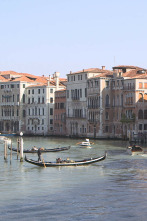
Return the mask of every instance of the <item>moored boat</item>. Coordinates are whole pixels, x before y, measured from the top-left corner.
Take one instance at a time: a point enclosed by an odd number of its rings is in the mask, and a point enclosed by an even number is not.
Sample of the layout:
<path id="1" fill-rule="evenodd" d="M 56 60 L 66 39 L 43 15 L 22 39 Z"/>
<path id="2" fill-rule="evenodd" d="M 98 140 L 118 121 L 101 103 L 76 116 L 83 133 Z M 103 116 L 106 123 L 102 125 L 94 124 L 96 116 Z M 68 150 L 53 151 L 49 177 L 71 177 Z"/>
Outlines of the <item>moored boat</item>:
<path id="1" fill-rule="evenodd" d="M 68 147 L 61 147 L 49 149 L 44 148 L 40 148 L 42 153 L 49 152 L 56 152 L 60 151 L 69 150 L 70 148 L 70 146 L 66 146 Z M 37 153 L 39 148 L 34 147 L 30 149 L 25 149 L 24 148 L 23 153 Z M 18 152 L 17 151 L 17 148 L 12 148 L 12 151 Z M 11 150 L 11 147 L 7 146 L 9 147 L 7 148 Z M 18 150 L 19 153 L 21 151 L 19 150 Z"/>
<path id="2" fill-rule="evenodd" d="M 133 146 L 128 146 L 127 149 L 129 153 L 134 154 L 142 154 L 144 152 L 142 147 L 138 145 L 139 146 L 135 145 L 131 145 Z"/>
<path id="3" fill-rule="evenodd" d="M 32 164 L 42 167 L 53 167 L 68 166 L 82 166 L 87 165 L 101 161 L 105 159 L 107 154 L 106 155 L 106 151 L 105 154 L 102 156 L 94 158 L 90 158 L 82 160 L 76 161 L 71 160 L 67 159 L 68 160 L 62 160 L 58 158 L 56 161 L 57 162 L 47 162 L 43 160 L 44 161 L 36 161 L 32 159 L 28 159 L 25 155 L 25 161 L 31 164 Z"/>

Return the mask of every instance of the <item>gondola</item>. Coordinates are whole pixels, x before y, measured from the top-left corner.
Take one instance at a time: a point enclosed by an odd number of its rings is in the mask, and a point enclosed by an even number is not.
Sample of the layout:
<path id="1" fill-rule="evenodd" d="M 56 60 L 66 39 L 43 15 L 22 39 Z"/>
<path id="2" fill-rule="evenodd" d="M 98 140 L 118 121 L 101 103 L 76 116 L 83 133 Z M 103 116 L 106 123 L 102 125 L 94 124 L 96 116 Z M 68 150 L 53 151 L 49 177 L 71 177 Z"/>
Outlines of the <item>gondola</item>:
<path id="1" fill-rule="evenodd" d="M 60 151 L 69 150 L 70 148 L 70 146 L 65 147 L 53 148 L 51 149 L 41 148 L 41 152 L 43 153 L 50 152 L 56 152 Z M 33 148 L 31 149 L 25 149 L 24 148 L 23 153 L 37 153 L 38 149 L 37 148 Z M 17 150 L 16 148 L 12 148 L 12 152 L 13 151 L 17 152 Z M 8 149 L 11 150 L 11 147 L 8 146 Z M 18 150 L 19 153 L 21 151 L 19 150 Z"/>
<path id="2" fill-rule="evenodd" d="M 107 154 L 105 153 L 103 156 L 99 157 L 86 159 L 78 161 L 68 160 L 70 159 L 64 160 L 60 160 L 58 163 L 57 161 L 59 158 L 55 161 L 57 162 L 47 162 L 43 160 L 41 161 L 37 161 L 30 159 L 28 159 L 25 155 L 25 161 L 31 164 L 32 164 L 42 167 L 53 167 L 68 166 L 82 166 L 87 165 L 101 161 L 105 159 Z"/>

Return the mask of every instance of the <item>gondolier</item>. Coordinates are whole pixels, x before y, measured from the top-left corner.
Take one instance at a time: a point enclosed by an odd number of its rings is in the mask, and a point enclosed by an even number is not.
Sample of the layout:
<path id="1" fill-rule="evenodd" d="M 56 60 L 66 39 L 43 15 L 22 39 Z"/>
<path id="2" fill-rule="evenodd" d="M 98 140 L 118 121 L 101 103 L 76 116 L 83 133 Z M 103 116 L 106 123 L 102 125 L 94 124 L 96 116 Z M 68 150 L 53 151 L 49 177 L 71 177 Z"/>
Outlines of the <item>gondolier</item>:
<path id="1" fill-rule="evenodd" d="M 41 149 L 39 148 L 37 152 L 38 156 L 38 162 L 41 161 Z"/>

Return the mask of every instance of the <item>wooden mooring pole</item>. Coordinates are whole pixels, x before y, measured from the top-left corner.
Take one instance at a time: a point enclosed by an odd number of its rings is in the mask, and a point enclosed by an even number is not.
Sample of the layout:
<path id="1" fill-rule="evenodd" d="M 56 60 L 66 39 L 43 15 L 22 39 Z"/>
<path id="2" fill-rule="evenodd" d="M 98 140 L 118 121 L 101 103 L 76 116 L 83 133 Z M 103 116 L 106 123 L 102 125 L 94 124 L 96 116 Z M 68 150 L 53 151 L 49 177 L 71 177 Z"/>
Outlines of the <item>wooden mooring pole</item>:
<path id="1" fill-rule="evenodd" d="M 18 161 L 19 151 L 19 144 L 20 142 L 18 138 L 17 141 L 17 159 Z"/>
<path id="2" fill-rule="evenodd" d="M 7 141 L 5 139 L 4 144 L 4 160 L 7 160 Z"/>
<path id="3" fill-rule="evenodd" d="M 10 165 L 12 161 L 12 139 L 11 142 L 11 146 L 10 159 Z"/>
<path id="4" fill-rule="evenodd" d="M 20 132 L 20 137 L 21 135 L 20 140 L 20 162 L 23 162 L 23 137 L 22 139 L 23 134 L 24 133 Z"/>

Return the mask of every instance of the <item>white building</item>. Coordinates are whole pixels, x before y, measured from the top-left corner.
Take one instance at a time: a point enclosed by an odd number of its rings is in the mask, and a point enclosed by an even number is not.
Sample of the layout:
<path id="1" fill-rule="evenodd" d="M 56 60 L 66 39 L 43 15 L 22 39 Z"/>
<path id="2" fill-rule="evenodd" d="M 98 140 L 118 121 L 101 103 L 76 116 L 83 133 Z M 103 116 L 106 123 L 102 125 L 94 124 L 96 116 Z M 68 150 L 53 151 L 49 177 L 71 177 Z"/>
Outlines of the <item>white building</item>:
<path id="1" fill-rule="evenodd" d="M 97 75 L 100 73 L 105 73 L 106 71 L 104 66 L 102 66 L 102 69 L 95 68 L 89 69 L 84 69 L 81 71 L 73 73 L 71 72 L 67 75 L 68 79 L 67 84 L 67 90 L 66 117 L 67 117 L 66 121 L 67 135 L 72 136 L 83 136 L 83 137 L 87 136 L 87 126 L 88 122 L 87 109 L 87 79 L 88 79 Z"/>

